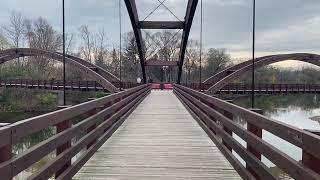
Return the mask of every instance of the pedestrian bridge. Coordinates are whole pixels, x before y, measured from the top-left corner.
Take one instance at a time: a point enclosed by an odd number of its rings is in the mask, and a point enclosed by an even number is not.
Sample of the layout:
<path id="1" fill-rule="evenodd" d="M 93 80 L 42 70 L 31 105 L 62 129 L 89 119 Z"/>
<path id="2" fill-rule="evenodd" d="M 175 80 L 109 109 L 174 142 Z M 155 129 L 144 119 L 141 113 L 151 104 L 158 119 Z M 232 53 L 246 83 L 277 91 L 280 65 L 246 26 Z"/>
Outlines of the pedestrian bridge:
<path id="1" fill-rule="evenodd" d="M 153 91 L 150 84 L 146 84 L 94 100 L 28 119 L 0 127 L 0 173 L 3 179 L 12 179 L 52 152 L 56 154 L 52 160 L 41 167 L 41 169 L 31 174 L 27 179 L 48 179 L 54 177 L 58 179 L 278 179 L 277 175 L 261 161 L 263 155 L 294 179 L 320 179 L 319 169 L 320 147 L 320 139 L 319 132 L 312 132 L 294 127 L 269 118 L 255 112 L 257 110 L 248 110 L 227 102 L 189 88 L 175 84 L 173 91 Z M 23 138 L 50 127 L 54 127 L 57 131 L 51 137 L 17 155 L 12 155 L 12 149 L 17 142 Z M 269 143 L 263 140 L 262 130 L 267 131 L 302 149 L 302 160 L 297 160 L 289 156 Z M 247 122 L 245 126 L 238 124 L 236 120 L 240 118 Z M 242 144 L 237 140 L 235 134 L 247 143 Z"/>

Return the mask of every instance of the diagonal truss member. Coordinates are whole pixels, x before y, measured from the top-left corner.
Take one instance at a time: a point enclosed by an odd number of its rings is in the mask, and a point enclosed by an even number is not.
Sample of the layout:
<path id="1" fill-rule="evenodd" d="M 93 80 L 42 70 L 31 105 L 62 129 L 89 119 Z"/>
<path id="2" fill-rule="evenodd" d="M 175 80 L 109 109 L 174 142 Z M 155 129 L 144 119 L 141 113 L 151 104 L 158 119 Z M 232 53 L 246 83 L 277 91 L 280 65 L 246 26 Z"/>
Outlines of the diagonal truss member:
<path id="1" fill-rule="evenodd" d="M 178 85 L 181 79 L 182 69 L 183 64 L 189 35 L 197 5 L 199 0 L 188 0 L 188 4 L 184 21 L 139 21 L 138 13 L 137 10 L 135 0 L 124 0 L 130 19 L 135 37 L 138 50 L 143 78 L 144 83 L 146 83 L 146 77 L 145 66 L 147 65 L 145 57 L 145 48 L 143 43 L 141 29 L 183 29 L 183 31 L 180 50 L 179 61 L 177 64 L 179 68 L 178 77 Z"/>

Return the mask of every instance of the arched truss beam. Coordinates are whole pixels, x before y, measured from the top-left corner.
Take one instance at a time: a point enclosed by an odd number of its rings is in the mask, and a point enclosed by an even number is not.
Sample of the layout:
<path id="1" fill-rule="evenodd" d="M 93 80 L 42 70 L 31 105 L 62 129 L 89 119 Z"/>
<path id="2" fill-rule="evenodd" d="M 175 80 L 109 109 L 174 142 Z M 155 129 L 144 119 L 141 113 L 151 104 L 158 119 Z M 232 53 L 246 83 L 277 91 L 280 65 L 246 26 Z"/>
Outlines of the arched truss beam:
<path id="1" fill-rule="evenodd" d="M 119 81 L 118 80 L 118 78 L 117 78 L 111 74 L 100 67 L 93 64 L 82 59 L 78 58 L 68 55 L 65 56 L 66 63 L 70 64 L 80 69 L 81 70 L 88 76 L 93 80 L 97 82 L 110 92 L 113 93 L 117 91 L 119 90 L 109 81 L 115 82 Z M 9 49 L 1 51 L 0 52 L 0 64 L 12 60 L 16 58 L 30 56 L 43 56 L 63 62 L 63 55 L 60 53 L 43 50 L 38 49 L 24 48 L 15 48 L 13 49 Z"/>
<path id="2" fill-rule="evenodd" d="M 245 73 L 251 70 L 252 68 L 251 60 L 239 64 L 229 68 L 228 69 L 217 74 L 212 77 L 211 76 L 211 80 L 215 80 L 216 78 L 221 77 L 221 79 L 216 82 L 212 81 L 214 84 L 205 92 L 208 94 L 213 94 L 215 93 L 235 79 L 238 78 Z M 255 68 L 258 68 L 281 61 L 292 60 L 300 61 L 316 65 L 316 66 L 320 66 L 320 55 L 307 53 L 295 53 L 293 54 L 286 54 L 267 56 L 259 58 L 255 62 Z M 209 83 L 208 79 L 207 81 L 206 79 L 207 83 Z M 221 75 L 224 74 L 224 76 Z"/>
<path id="3" fill-rule="evenodd" d="M 239 69 L 245 66 L 252 64 L 252 60 L 248 60 L 248 61 L 243 62 L 227 68 L 219 72 L 208 78 L 204 81 L 202 82 L 205 84 L 214 84 L 220 80 L 233 72 L 234 72 Z M 268 57 L 272 57 L 270 56 L 265 56 L 263 57 L 257 58 L 256 57 L 255 62 L 257 62 Z"/>
<path id="4" fill-rule="evenodd" d="M 181 81 L 182 71 L 185 55 L 186 50 L 189 36 L 193 20 L 196 9 L 198 2 L 198 0 L 188 0 L 187 9 L 185 17 L 185 25 L 183 31 L 181 43 L 179 59 L 178 78 L 177 82 L 179 85 Z"/>

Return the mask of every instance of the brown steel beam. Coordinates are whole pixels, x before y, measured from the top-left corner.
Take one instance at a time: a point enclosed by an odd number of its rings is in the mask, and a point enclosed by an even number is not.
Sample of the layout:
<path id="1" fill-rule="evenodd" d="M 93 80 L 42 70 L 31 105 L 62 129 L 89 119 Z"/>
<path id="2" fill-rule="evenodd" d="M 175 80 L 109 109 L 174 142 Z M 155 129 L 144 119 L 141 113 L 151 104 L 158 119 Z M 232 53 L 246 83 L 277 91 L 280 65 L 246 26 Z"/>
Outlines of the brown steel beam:
<path id="1" fill-rule="evenodd" d="M 144 51 L 145 51 L 143 43 L 141 30 L 138 27 L 139 20 L 135 2 L 135 0 L 125 0 L 125 4 L 129 15 L 133 30 L 136 40 L 140 61 L 142 74 L 143 78 L 143 82 L 145 83 L 147 82 L 146 80 L 145 63 L 145 55 Z"/>
<path id="2" fill-rule="evenodd" d="M 180 84 L 182 72 L 182 70 L 185 54 L 187 46 L 188 39 L 194 16 L 198 2 L 198 0 L 189 0 L 188 2 L 186 14 L 185 19 L 185 26 L 183 31 L 181 44 L 180 51 L 179 62 L 178 79 L 177 83 Z"/>
<path id="3" fill-rule="evenodd" d="M 143 29 L 183 29 L 184 27 L 184 22 L 180 21 L 139 21 L 138 24 L 138 28 Z"/>
<path id="4" fill-rule="evenodd" d="M 154 60 L 150 61 L 151 60 L 145 62 L 145 66 L 178 66 L 179 62 L 177 61 L 152 61 Z"/>

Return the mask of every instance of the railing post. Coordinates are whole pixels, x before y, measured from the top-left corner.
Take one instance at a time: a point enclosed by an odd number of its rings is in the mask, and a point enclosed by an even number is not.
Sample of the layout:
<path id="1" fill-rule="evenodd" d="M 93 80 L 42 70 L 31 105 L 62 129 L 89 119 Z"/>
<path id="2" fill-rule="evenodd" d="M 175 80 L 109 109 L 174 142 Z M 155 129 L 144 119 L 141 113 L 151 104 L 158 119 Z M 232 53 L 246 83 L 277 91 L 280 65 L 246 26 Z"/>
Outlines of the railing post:
<path id="1" fill-rule="evenodd" d="M 247 131 L 248 131 L 252 133 L 256 136 L 262 139 L 262 129 L 251 123 L 247 122 Z M 255 150 L 254 146 L 252 146 L 249 144 L 247 144 L 247 150 L 250 152 L 261 161 L 261 154 L 260 152 Z M 246 163 L 246 167 L 252 174 L 255 178 L 260 179 L 259 176 L 255 173 L 254 168 L 255 167 L 251 167 L 247 164 Z M 260 109 L 249 109 L 252 111 L 257 113 L 262 114 L 262 110 Z"/>
<path id="2" fill-rule="evenodd" d="M 317 173 L 320 174 L 320 159 L 307 152 L 304 148 L 303 150 L 302 155 L 302 162 L 303 164 L 311 169 Z M 307 131 L 308 131 L 315 134 L 320 136 L 320 131 L 306 130 Z"/>
<path id="3" fill-rule="evenodd" d="M 0 163 L 10 160 L 12 156 L 12 146 L 11 144 L 7 144 L 7 145 L 0 147 Z M 0 128 L 5 126 L 9 124 L 6 123 L 0 123 Z M 11 141 L 11 136 L 7 136 L 6 138 L 9 138 Z"/>
<path id="4" fill-rule="evenodd" d="M 233 121 L 233 114 L 227 111 L 223 110 L 223 115 L 229 119 Z M 227 128 L 224 126 L 223 125 L 223 130 L 228 134 L 231 136 L 232 136 L 232 131 Z M 227 144 L 223 139 L 222 142 L 232 153 L 232 148 L 228 145 Z M 230 100 L 226 100 L 227 102 L 231 103 L 234 101 Z"/>
<path id="5" fill-rule="evenodd" d="M 47 81 L 48 80 L 44 80 L 43 87 L 43 89 L 46 89 Z"/>
<path id="6" fill-rule="evenodd" d="M 97 113 L 97 109 L 95 108 L 87 112 L 87 114 L 89 117 L 92 116 Z M 96 122 L 95 124 L 94 124 L 87 129 L 87 133 L 89 133 L 94 130 L 97 126 Z M 89 143 L 88 142 L 87 149 L 89 149 L 97 140 L 98 139 L 94 139 L 94 140 Z"/>
<path id="7" fill-rule="evenodd" d="M 268 84 L 266 84 L 266 94 L 269 94 L 268 89 Z"/>
<path id="8" fill-rule="evenodd" d="M 71 89 L 73 92 L 73 81 L 71 79 L 70 84 Z"/>
<path id="9" fill-rule="evenodd" d="M 88 86 L 88 81 L 86 81 L 86 91 L 88 91 L 89 87 L 88 88 L 89 84 Z"/>
<path id="10" fill-rule="evenodd" d="M 72 127 L 72 124 L 71 120 L 66 120 L 61 122 L 57 124 L 56 125 L 56 132 L 57 134 L 62 132 Z M 57 156 L 62 153 L 66 150 L 71 147 L 71 140 L 70 140 L 65 143 L 57 148 L 56 150 L 56 154 Z M 55 174 L 56 179 L 59 175 L 60 175 L 67 169 L 71 166 L 71 159 L 65 163 Z M 66 108 L 70 106 L 68 106 L 62 106 L 58 108 Z"/>

